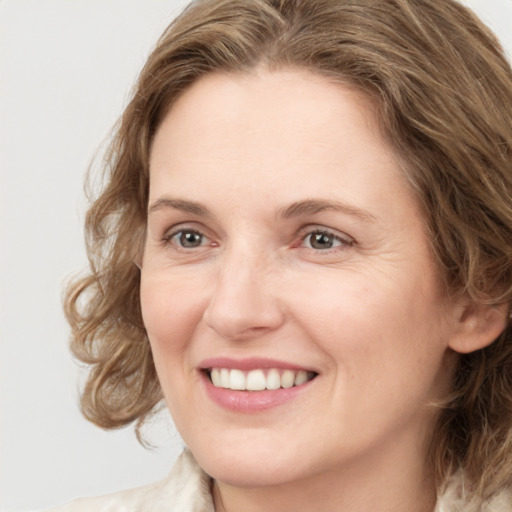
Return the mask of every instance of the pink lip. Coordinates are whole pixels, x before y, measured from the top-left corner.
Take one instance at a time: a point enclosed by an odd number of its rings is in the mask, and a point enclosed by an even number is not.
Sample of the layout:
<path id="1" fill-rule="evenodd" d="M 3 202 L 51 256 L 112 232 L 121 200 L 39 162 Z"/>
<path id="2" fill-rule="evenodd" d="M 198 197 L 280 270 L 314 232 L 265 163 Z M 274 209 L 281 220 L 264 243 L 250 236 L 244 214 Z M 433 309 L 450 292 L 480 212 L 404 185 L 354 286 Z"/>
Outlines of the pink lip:
<path id="1" fill-rule="evenodd" d="M 203 361 L 200 365 L 199 372 L 206 394 L 214 403 L 227 410 L 239 413 L 253 413 L 265 411 L 289 402 L 298 397 L 314 383 L 316 378 L 301 385 L 285 389 L 258 391 L 238 391 L 214 386 L 205 370 L 212 368 L 218 368 L 239 369 L 243 371 L 272 368 L 298 370 L 307 370 L 306 368 L 281 361 L 262 358 L 254 358 L 239 360 L 235 360 L 228 358 L 211 358 Z"/>
<path id="2" fill-rule="evenodd" d="M 212 368 L 216 368 L 239 369 L 243 371 L 250 371 L 256 369 L 269 369 L 273 368 L 280 369 L 298 370 L 315 371 L 311 369 L 282 361 L 265 358 L 253 358 L 237 359 L 237 360 L 229 358 L 210 358 L 203 361 L 199 364 L 199 368 L 204 370 Z"/>

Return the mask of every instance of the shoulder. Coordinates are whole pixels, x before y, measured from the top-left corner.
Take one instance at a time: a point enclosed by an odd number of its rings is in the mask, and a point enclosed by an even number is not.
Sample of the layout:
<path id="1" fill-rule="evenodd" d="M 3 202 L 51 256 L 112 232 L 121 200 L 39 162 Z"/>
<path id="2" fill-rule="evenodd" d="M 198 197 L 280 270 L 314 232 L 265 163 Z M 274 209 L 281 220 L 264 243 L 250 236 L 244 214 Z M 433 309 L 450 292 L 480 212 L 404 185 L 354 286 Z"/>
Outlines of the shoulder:
<path id="1" fill-rule="evenodd" d="M 177 460 L 170 474 L 166 479 L 149 485 L 99 497 L 79 499 L 61 507 L 55 508 L 46 512 L 214 512 L 210 491 L 210 478 L 200 468 L 190 452 L 186 449 Z"/>
<path id="2" fill-rule="evenodd" d="M 447 483 L 442 494 L 438 496 L 438 500 L 436 508 L 434 512 L 512 512 L 512 488 L 505 489 L 494 495 L 489 499 L 484 501 L 480 500 L 476 500 L 469 501 L 465 499 L 464 480 L 460 474 L 455 474 Z"/>

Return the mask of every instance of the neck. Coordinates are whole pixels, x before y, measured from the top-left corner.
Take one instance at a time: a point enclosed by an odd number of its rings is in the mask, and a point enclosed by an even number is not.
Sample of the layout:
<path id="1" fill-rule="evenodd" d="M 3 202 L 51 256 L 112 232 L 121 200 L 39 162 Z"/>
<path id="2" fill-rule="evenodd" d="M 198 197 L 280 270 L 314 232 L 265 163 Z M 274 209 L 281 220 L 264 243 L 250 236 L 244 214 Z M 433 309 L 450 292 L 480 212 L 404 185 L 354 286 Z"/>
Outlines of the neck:
<path id="1" fill-rule="evenodd" d="M 214 483 L 213 494 L 216 512 L 233 512 L 241 510 L 245 512 L 280 512 L 284 510 L 293 510 L 297 512 L 373 512 L 378 508 L 379 512 L 433 512 L 436 500 L 436 492 L 432 472 L 425 467 L 423 454 L 417 453 L 417 457 L 410 457 L 410 452 L 399 446 L 389 458 L 390 453 L 374 453 L 348 463 L 341 467 L 302 479 L 265 487 L 241 488 L 217 481 Z"/>

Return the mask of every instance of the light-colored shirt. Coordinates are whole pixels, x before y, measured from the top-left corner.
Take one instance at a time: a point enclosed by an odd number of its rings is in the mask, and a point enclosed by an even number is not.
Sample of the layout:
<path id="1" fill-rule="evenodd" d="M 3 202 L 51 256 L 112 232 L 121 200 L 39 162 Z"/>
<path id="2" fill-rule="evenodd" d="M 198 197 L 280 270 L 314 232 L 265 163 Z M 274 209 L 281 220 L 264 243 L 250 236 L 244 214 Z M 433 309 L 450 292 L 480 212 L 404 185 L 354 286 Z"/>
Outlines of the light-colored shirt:
<path id="1" fill-rule="evenodd" d="M 66 505 L 49 510 L 48 512 L 215 512 L 211 494 L 211 479 L 199 466 L 188 449 L 180 455 L 168 477 L 156 483 L 108 495 L 98 497 L 78 499 Z"/>
<path id="2" fill-rule="evenodd" d="M 185 450 L 178 459 L 168 477 L 153 484 L 100 497 L 78 499 L 66 505 L 49 510 L 48 512 L 215 512 L 211 493 L 212 485 L 212 480 L 199 466 L 189 450 Z M 485 504 L 469 503 L 463 498 L 463 480 L 458 476 L 454 476 L 439 497 L 434 512 L 512 512 L 512 492 L 507 490 L 495 496 Z"/>

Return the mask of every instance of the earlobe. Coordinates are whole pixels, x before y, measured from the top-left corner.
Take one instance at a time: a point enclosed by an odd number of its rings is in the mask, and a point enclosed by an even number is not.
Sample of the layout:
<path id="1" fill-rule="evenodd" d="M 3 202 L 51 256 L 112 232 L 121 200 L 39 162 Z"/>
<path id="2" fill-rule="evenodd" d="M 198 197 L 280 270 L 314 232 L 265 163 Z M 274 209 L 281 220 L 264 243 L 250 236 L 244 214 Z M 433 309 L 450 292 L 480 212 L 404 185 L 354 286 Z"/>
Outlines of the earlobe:
<path id="1" fill-rule="evenodd" d="M 451 349 L 459 353 L 469 353 L 483 348 L 493 343 L 506 328 L 509 316 L 509 304 L 492 305 L 486 304 L 480 304 L 469 301 L 457 308 L 455 322 L 456 320 L 456 326 L 451 336 L 449 345 Z"/>

